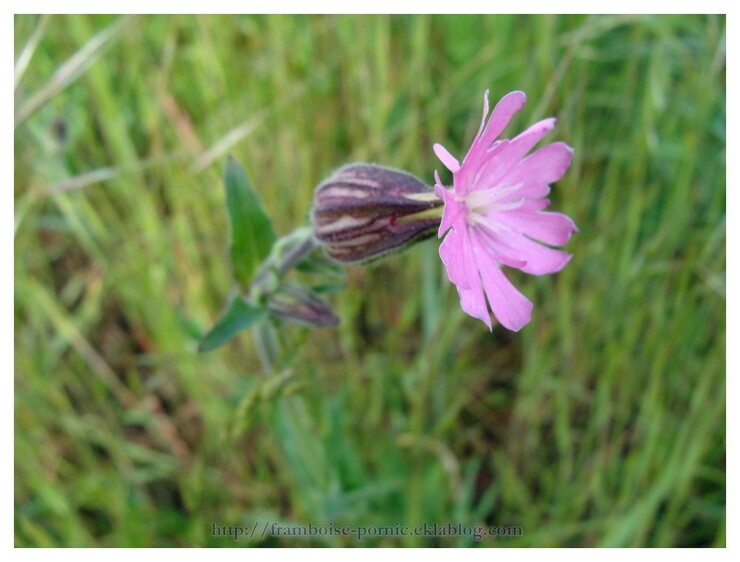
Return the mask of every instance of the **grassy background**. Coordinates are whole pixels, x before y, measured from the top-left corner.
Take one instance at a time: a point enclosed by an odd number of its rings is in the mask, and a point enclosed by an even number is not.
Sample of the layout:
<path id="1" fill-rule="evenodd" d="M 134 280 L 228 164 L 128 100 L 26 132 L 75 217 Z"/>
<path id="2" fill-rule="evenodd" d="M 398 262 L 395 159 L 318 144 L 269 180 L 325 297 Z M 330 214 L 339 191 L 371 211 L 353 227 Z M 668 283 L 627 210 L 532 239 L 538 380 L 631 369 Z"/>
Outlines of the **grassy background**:
<path id="1" fill-rule="evenodd" d="M 211 536 L 211 524 L 417 525 L 426 522 L 522 526 L 523 537 L 486 539 L 401 537 L 366 540 L 360 545 L 611 546 L 725 545 L 725 20 L 723 16 L 209 17 L 15 17 L 16 68 L 15 207 L 15 539 L 17 546 L 234 546 L 233 540 Z M 515 88 L 528 92 L 529 101 L 508 132 L 553 114 L 560 120 L 552 139 L 574 146 L 575 164 L 553 191 L 553 207 L 573 216 L 582 231 L 567 245 L 575 258 L 561 274 L 540 278 L 511 275 L 535 304 L 533 322 L 516 336 L 464 316 L 430 241 L 373 268 L 348 270 L 345 289 L 333 299 L 343 326 L 314 332 L 288 327 L 287 370 L 269 378 L 263 375 L 249 333 L 211 354 L 196 354 L 197 339 L 218 314 L 231 289 L 222 170 L 229 153 L 247 168 L 281 234 L 306 221 L 314 186 L 340 164 L 361 159 L 401 167 L 430 182 L 437 163 L 430 146 L 438 140 L 460 155 L 478 126 L 482 93 L 488 87 L 494 99 Z M 236 545 L 358 545 L 354 538 L 291 539 L 241 540 Z"/>

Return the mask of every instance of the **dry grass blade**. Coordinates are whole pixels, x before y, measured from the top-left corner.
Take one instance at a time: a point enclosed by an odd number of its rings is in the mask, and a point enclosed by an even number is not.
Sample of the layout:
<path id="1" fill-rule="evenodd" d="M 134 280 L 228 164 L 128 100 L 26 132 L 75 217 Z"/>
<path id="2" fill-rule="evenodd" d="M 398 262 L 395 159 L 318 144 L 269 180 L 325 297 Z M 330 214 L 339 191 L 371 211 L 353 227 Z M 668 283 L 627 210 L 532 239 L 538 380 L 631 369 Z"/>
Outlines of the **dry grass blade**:
<path id="1" fill-rule="evenodd" d="M 88 68 L 96 61 L 113 40 L 119 37 L 129 24 L 136 19 L 131 16 L 125 16 L 120 18 L 108 27 L 98 33 L 93 37 L 77 52 L 58 68 L 47 84 L 30 97 L 15 114 L 15 127 L 19 125 L 56 95 L 77 79 Z M 19 70 L 16 64 L 16 85 L 19 79 Z M 23 59 L 20 63 L 27 64 Z"/>
<path id="2" fill-rule="evenodd" d="M 46 13 L 40 17 L 36 27 L 21 51 L 16 61 L 14 69 L 14 89 L 17 89 L 39 43 L 41 39 L 51 16 Z"/>

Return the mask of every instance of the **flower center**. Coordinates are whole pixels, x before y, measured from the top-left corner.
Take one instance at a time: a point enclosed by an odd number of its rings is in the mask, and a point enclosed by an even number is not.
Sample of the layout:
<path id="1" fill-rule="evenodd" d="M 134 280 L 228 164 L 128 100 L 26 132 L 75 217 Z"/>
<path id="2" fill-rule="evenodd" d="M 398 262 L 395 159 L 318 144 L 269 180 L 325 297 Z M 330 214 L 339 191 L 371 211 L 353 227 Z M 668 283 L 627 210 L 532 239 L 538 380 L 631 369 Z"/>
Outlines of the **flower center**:
<path id="1" fill-rule="evenodd" d="M 458 200 L 466 205 L 468 210 L 467 217 L 467 222 L 472 225 L 480 224 L 483 221 L 490 225 L 490 215 L 494 213 L 512 210 L 520 207 L 523 203 L 525 199 L 507 200 L 507 196 L 521 188 L 521 183 L 510 186 L 495 186 L 491 188 L 477 190 L 459 198 Z"/>

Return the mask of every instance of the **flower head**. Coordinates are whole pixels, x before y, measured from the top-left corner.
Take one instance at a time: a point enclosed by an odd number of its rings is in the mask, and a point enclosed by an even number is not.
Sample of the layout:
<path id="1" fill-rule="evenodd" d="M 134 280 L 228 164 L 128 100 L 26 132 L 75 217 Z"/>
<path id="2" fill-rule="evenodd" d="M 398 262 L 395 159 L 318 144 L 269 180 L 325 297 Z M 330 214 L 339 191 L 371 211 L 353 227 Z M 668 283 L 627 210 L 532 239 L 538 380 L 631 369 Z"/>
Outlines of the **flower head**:
<path id="1" fill-rule="evenodd" d="M 504 265 L 535 275 L 554 273 L 562 269 L 571 258 L 570 254 L 538 243 L 556 246 L 564 245 L 577 229 L 573 221 L 562 213 L 542 212 L 548 205 L 549 184 L 560 179 L 571 164 L 573 149 L 561 142 L 548 144 L 529 154 L 530 150 L 555 126 L 555 118 L 550 118 L 536 123 L 513 139 L 497 139 L 513 115 L 525 105 L 526 95 L 519 91 L 512 92 L 500 99 L 487 122 L 489 110 L 487 90 L 484 97 L 483 118 L 477 135 L 461 164 L 442 145 L 434 144 L 435 152 L 444 165 L 453 173 L 453 187 L 450 191 L 442 185 L 437 171 L 435 191 L 445 204 L 438 234 L 440 238 L 446 234 L 439 251 L 451 282 L 456 285 L 464 312 L 481 320 L 492 330 L 492 315 L 506 328 L 517 332 L 531 320 L 532 303 L 514 287 L 500 269 Z"/>

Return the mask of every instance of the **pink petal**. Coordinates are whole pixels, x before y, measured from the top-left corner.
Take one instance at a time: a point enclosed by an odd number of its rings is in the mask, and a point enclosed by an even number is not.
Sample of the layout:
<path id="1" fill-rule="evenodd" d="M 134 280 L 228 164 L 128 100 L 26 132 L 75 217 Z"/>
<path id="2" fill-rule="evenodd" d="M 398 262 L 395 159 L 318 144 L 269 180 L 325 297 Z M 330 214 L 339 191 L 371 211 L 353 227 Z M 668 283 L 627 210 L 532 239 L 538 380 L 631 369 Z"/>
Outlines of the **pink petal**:
<path id="1" fill-rule="evenodd" d="M 513 268 L 522 269 L 526 264 L 526 260 L 521 259 L 519 252 L 507 245 L 502 243 L 488 228 L 476 228 L 471 230 L 470 235 L 472 242 L 487 252 L 491 259 Z"/>
<path id="2" fill-rule="evenodd" d="M 481 320 L 488 326 L 489 330 L 493 329 L 489 311 L 485 298 L 480 276 L 477 265 L 478 257 L 474 252 L 475 249 L 465 231 L 462 232 L 464 242 L 462 243 L 463 259 L 462 259 L 465 272 L 465 277 L 468 283 L 468 288 L 462 288 L 458 285 L 458 291 L 461 301 L 461 306 L 465 312 L 472 316 Z"/>
<path id="3" fill-rule="evenodd" d="M 525 157 L 530 150 L 548 133 L 554 129 L 556 118 L 548 118 L 533 125 L 513 139 L 499 141 L 495 149 L 489 150 L 487 157 L 478 172 L 476 182 L 481 181 L 486 185 L 495 185 L 521 160 Z"/>
<path id="4" fill-rule="evenodd" d="M 573 151 L 569 146 L 561 142 L 556 142 L 542 147 L 522 160 L 503 178 L 499 179 L 498 183 L 503 187 L 519 185 L 518 189 L 501 198 L 502 203 L 514 201 L 521 199 L 537 199 L 548 196 L 550 189 L 549 184 L 559 180 L 571 164 Z"/>
<path id="5" fill-rule="evenodd" d="M 508 94 L 499 101 L 493 111 L 490 118 L 473 142 L 464 159 L 461 168 L 455 175 L 455 189 L 461 196 L 475 189 L 479 170 L 488 157 L 487 151 L 509 122 L 514 113 L 521 109 L 526 101 L 524 92 L 516 91 Z M 487 110 L 487 96 L 484 106 L 484 116 Z"/>
<path id="6" fill-rule="evenodd" d="M 542 210 L 549 206 L 551 202 L 549 199 L 525 199 L 522 203 L 516 210 L 516 212 L 534 212 Z"/>
<path id="7" fill-rule="evenodd" d="M 487 89 L 484 94 L 484 98 L 483 111 L 481 122 L 478 131 L 474 140 L 472 144 L 474 144 L 479 139 L 483 132 L 485 128 L 486 119 L 488 115 L 489 111 L 489 90 Z"/>
<path id="8" fill-rule="evenodd" d="M 561 270 L 571 259 L 572 255 L 566 252 L 549 248 L 531 240 L 522 235 L 515 232 L 510 232 L 505 235 L 501 235 L 500 238 L 505 244 L 516 251 L 516 255 L 527 263 L 520 270 L 533 275 L 541 275 L 553 273 Z"/>
<path id="9" fill-rule="evenodd" d="M 434 173 L 435 181 L 435 193 L 439 196 L 437 197 L 444 198 L 438 193 L 437 192 L 437 188 L 438 188 L 442 189 L 446 191 L 446 190 L 440 179 L 439 174 L 437 170 L 436 169 Z"/>
<path id="10" fill-rule="evenodd" d="M 483 261 L 478 264 L 489 305 L 496 319 L 506 328 L 513 331 L 518 331 L 531 320 L 532 303 L 513 286 L 495 263 Z"/>
<path id="11" fill-rule="evenodd" d="M 451 192 L 442 186 L 437 172 L 435 170 L 435 178 L 437 183 L 435 186 L 435 194 L 442 200 L 444 205 L 442 217 L 438 231 L 438 237 L 442 237 L 455 223 L 460 222 L 464 219 L 463 212 L 466 210 L 464 204 L 458 203 Z"/>
<path id="12" fill-rule="evenodd" d="M 479 279 L 477 285 L 474 289 L 460 289 L 458 286 L 458 293 L 461 303 L 461 308 L 469 315 L 482 321 L 488 326 L 489 330 L 492 330 L 492 323 L 489 311 L 486 302 L 485 296 Z"/>
<path id="13" fill-rule="evenodd" d="M 514 114 L 522 108 L 526 102 L 526 95 L 520 91 L 514 91 L 503 97 L 496 105 L 482 135 L 481 135 L 476 144 L 485 149 L 489 148 L 493 142 L 506 127 Z"/>
<path id="14" fill-rule="evenodd" d="M 527 182 L 519 183 L 516 189 L 507 195 L 503 196 L 500 200 L 501 204 L 522 200 L 542 200 L 549 195 L 551 189 L 548 183 L 532 181 L 533 182 Z M 514 183 L 507 179 L 506 182 L 506 186 Z"/>
<path id="15" fill-rule="evenodd" d="M 497 213 L 493 220 L 502 222 L 511 228 L 520 232 L 531 238 L 538 240 L 547 244 L 559 246 L 564 245 L 570 238 L 572 234 L 578 231 L 574 222 L 567 216 L 561 213 L 549 212 L 530 212 L 517 209 L 512 211 Z"/>
<path id="16" fill-rule="evenodd" d="M 491 148 L 484 152 L 480 149 L 475 149 L 481 152 L 478 163 L 474 162 L 474 158 L 469 158 L 464 162 L 467 172 L 464 176 L 467 184 L 469 185 L 468 192 L 471 192 L 483 189 L 487 189 L 496 184 L 496 178 L 506 175 L 517 162 L 513 160 L 509 164 L 507 150 L 511 141 L 507 139 L 503 139 L 495 142 Z"/>
<path id="17" fill-rule="evenodd" d="M 434 151 L 437 156 L 448 169 L 453 173 L 457 172 L 460 168 L 460 165 L 457 159 L 452 156 L 441 144 L 435 143 L 433 146 Z"/>
<path id="18" fill-rule="evenodd" d="M 449 279 L 456 286 L 463 310 L 471 316 L 480 319 L 491 329 L 492 325 L 479 275 L 473 257 L 472 249 L 464 231 L 460 232 L 451 229 L 440 246 L 439 254 L 445 266 Z"/>
<path id="19" fill-rule="evenodd" d="M 463 242 L 463 238 L 456 230 L 450 230 L 445 238 L 440 245 L 439 252 L 440 257 L 446 269 L 448 277 L 453 284 L 460 288 L 470 288 L 470 283 L 466 276 L 465 264 L 463 262 L 464 255 Z"/>
<path id="20" fill-rule="evenodd" d="M 491 217 L 486 217 L 486 220 L 479 222 L 475 228 L 476 236 L 483 237 L 489 248 L 497 255 L 506 256 L 509 261 L 519 260 L 525 262 L 523 266 L 511 265 L 525 272 L 535 275 L 541 275 L 555 272 L 561 270 L 568 262 L 572 256 L 568 253 L 543 246 Z"/>
<path id="21" fill-rule="evenodd" d="M 548 184 L 558 181 L 568 169 L 572 161 L 573 151 L 569 146 L 561 142 L 556 142 L 544 146 L 519 162 L 506 181 L 513 183 L 521 182 L 525 183 L 534 182 Z"/>
<path id="22" fill-rule="evenodd" d="M 525 156 L 543 137 L 554 129 L 557 120 L 554 118 L 547 118 L 532 125 L 527 129 L 515 137 L 511 142 L 512 152 L 516 152 L 519 159 Z"/>

